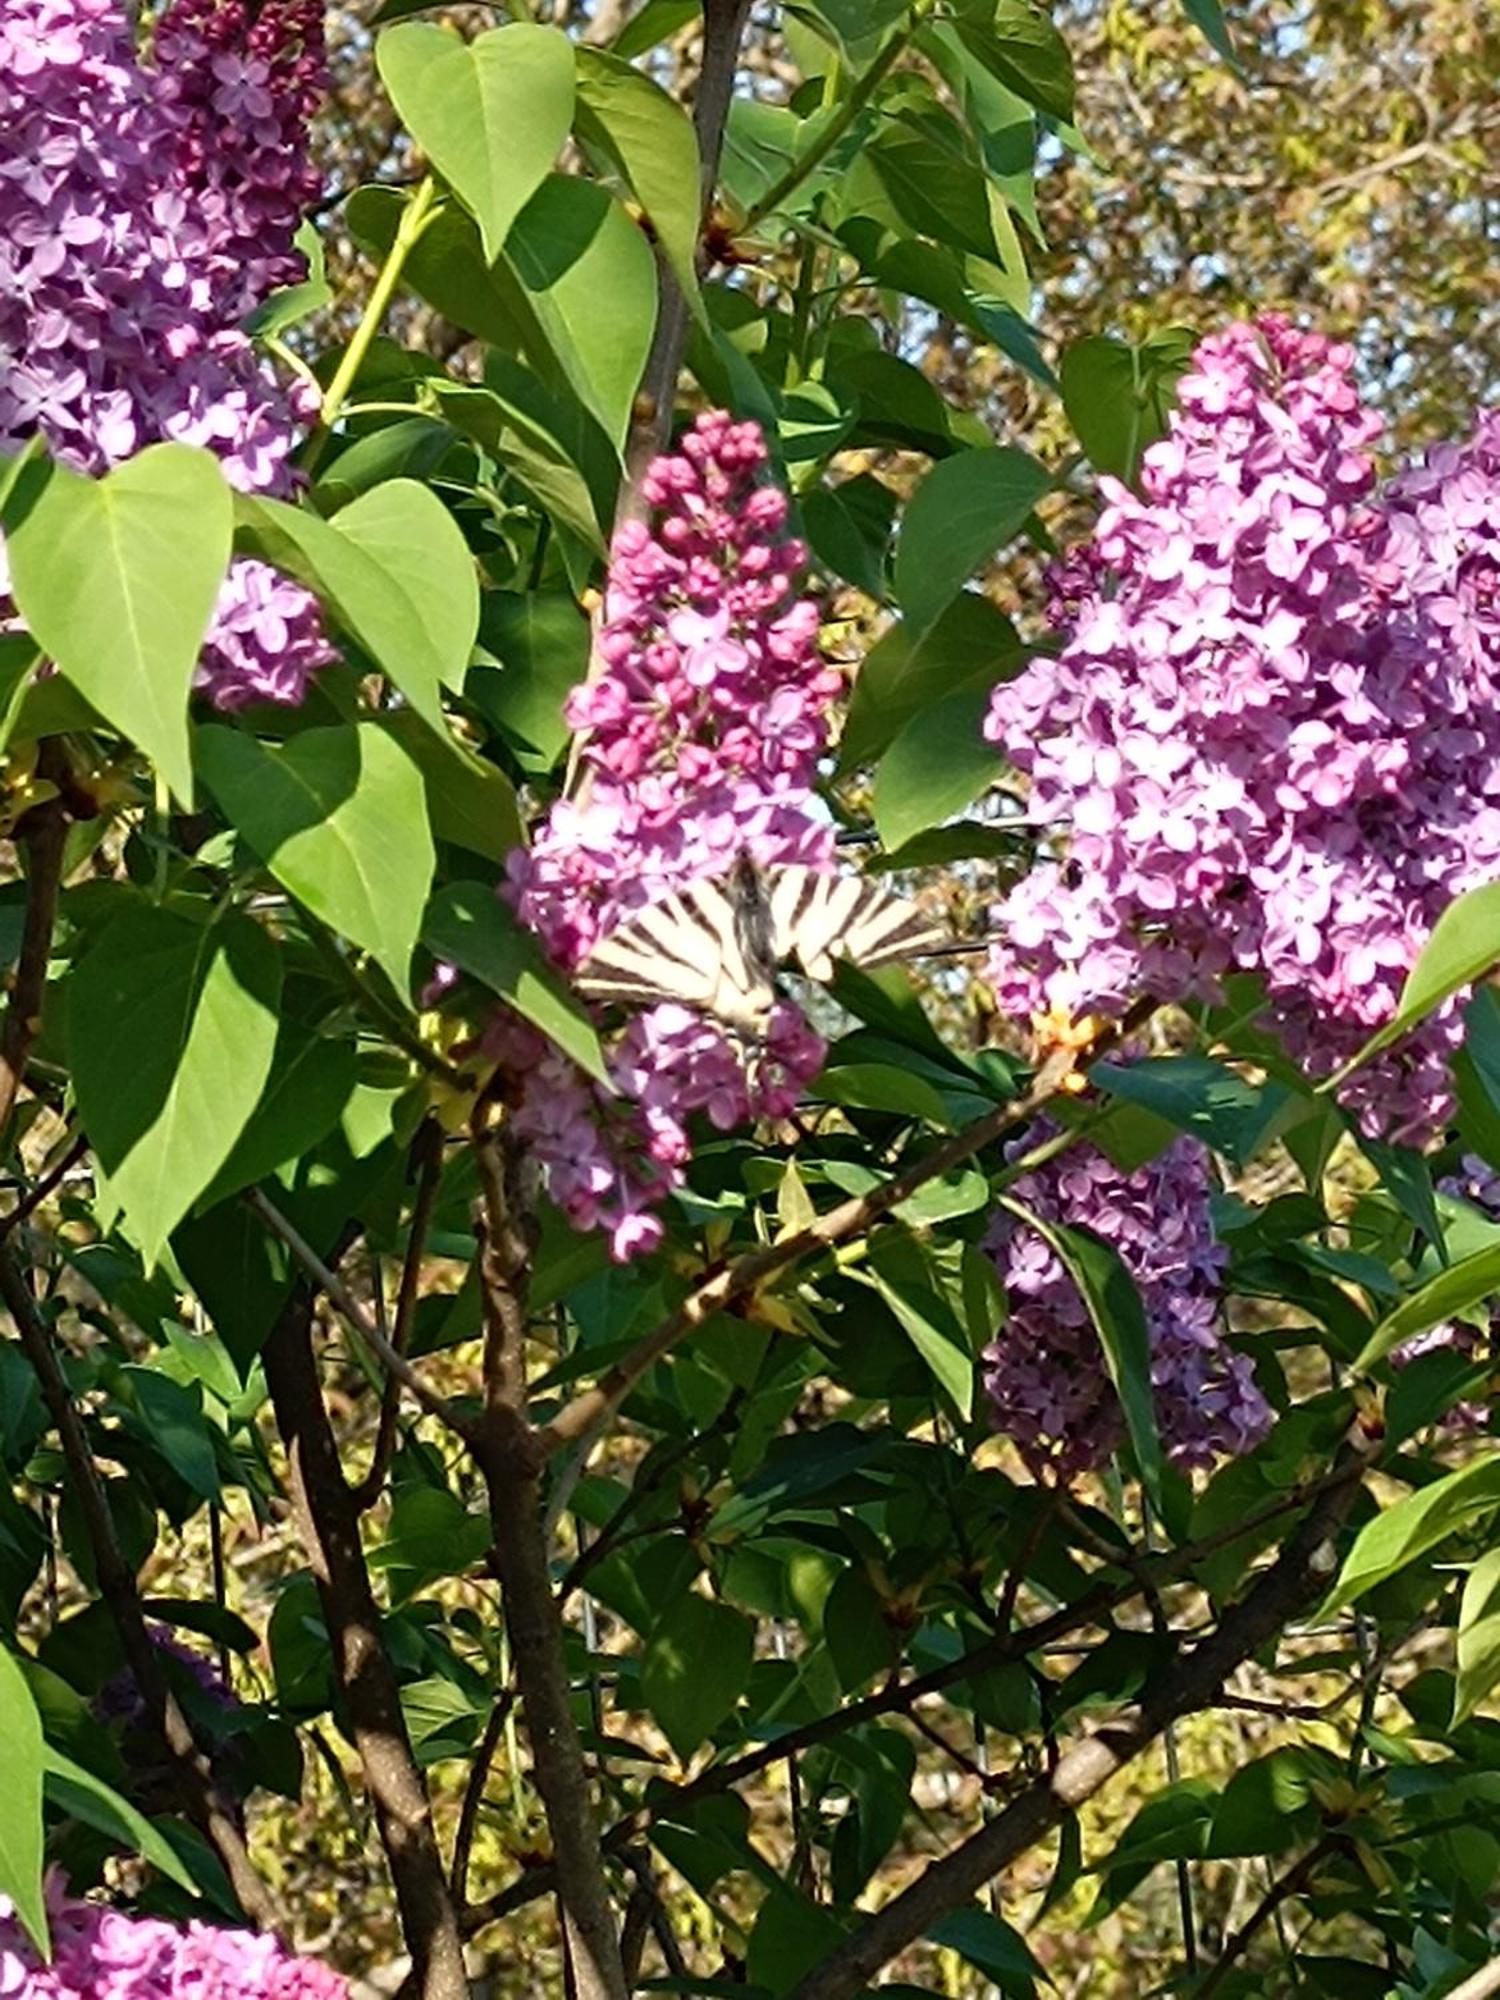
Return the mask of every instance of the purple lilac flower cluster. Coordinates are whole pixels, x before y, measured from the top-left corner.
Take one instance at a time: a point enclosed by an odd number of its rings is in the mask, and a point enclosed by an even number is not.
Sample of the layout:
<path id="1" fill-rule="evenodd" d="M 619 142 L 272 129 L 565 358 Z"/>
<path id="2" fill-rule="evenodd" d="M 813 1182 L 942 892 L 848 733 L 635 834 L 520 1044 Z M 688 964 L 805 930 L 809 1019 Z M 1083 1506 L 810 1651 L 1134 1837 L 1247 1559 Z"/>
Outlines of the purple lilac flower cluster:
<path id="1" fill-rule="evenodd" d="M 811 786 L 841 679 L 817 655 L 817 606 L 795 594 L 806 551 L 785 535 L 787 497 L 762 479 L 768 453 L 759 427 L 710 411 L 647 473 L 642 492 L 653 517 L 623 526 L 612 554 L 596 673 L 571 696 L 568 720 L 581 734 L 584 783 L 577 797 L 556 804 L 530 850 L 512 857 L 507 893 L 559 965 L 572 970 L 623 918 L 695 880 L 725 873 L 742 850 L 761 863 L 833 867 L 832 829 L 809 812 Z M 661 1005 L 633 1018 L 611 1052 L 612 1100 L 515 1022 L 501 1023 L 488 1046 L 527 1083 L 517 1122 L 547 1171 L 550 1192 L 578 1228 L 608 1227 L 615 1256 L 625 1260 L 661 1240 L 660 1204 L 681 1181 L 689 1152 L 687 1119 L 700 1112 L 723 1131 L 756 1116 L 783 1116 L 821 1064 L 824 1047 L 795 1007 L 783 1003 L 753 1064 L 718 1026 L 679 1006 Z"/>
<path id="2" fill-rule="evenodd" d="M 241 0 L 178 0 L 159 25 L 154 62 L 138 63 L 120 0 L 0 0 L 0 453 L 40 433 L 59 460 L 96 475 L 154 441 L 172 439 L 211 448 L 242 491 L 288 491 L 289 452 L 310 409 L 305 388 L 283 384 L 240 329 L 243 315 L 298 269 L 290 238 L 311 186 L 302 133 L 321 79 L 321 16 L 311 0 L 268 0 L 251 21 Z M 227 708 L 255 699 L 300 700 L 310 674 L 331 658 L 311 595 L 256 562 L 236 561 L 227 577 L 198 678 L 212 700 Z"/>
<path id="3" fill-rule="evenodd" d="M 237 1712 L 241 1705 L 231 1689 L 227 1686 L 214 1663 L 199 1652 L 176 1639 L 168 1627 L 154 1623 L 148 1628 L 156 1650 L 183 1670 L 210 1706 L 227 1716 Z M 104 1720 L 120 1722 L 130 1729 L 145 1722 L 145 1707 L 133 1674 L 126 1667 L 105 1684 L 94 1703 L 97 1714 Z"/>
<path id="4" fill-rule="evenodd" d="M 0 1995 L 6 2000 L 347 2000 L 347 1981 L 323 1963 L 290 1955 L 274 1937 L 195 1923 L 182 1926 L 73 1899 L 55 1875 L 47 1884 L 53 1963 L 43 1964 L 15 1918 L 9 1900 L 0 1897 Z"/>
<path id="5" fill-rule="evenodd" d="M 1000 906 L 993 978 L 1008 1012 L 1118 1015 L 1135 994 L 1212 996 L 1222 975 L 1239 968 L 1263 975 L 1273 1021 L 1315 1072 L 1329 1072 L 1390 1015 L 1405 976 L 1447 902 L 1500 871 L 1500 414 L 1377 493 L 1370 449 L 1381 423 L 1356 394 L 1350 350 L 1270 318 L 1231 328 L 1199 345 L 1168 435 L 1144 455 L 1141 499 L 1112 480 L 1093 543 L 1062 566 L 1055 595 L 1067 642 L 994 695 L 986 733 L 1030 780 L 1029 817 L 1054 848 Z M 1394 1056 L 1361 1072 L 1349 1096 L 1370 1131 L 1421 1141 L 1440 1128 L 1451 1106 L 1446 1059 L 1459 1033 L 1457 1000 Z"/>
<path id="6" fill-rule="evenodd" d="M 1139 1287 L 1150 1333 L 1153 1386 L 1158 1423 L 1169 1460 L 1183 1470 L 1206 1466 L 1219 1454 L 1241 1454 L 1266 1434 L 1272 1415 L 1245 1359 L 1222 1338 L 1218 1296 L 1226 1254 L 1212 1237 L 1209 1218 L 1210 1179 L 1206 1149 L 1184 1137 L 1154 1161 L 1127 1174 L 1096 1149 L 1080 1144 L 1015 1182 L 1014 1198 L 1047 1224 L 1084 1226 L 1113 1246 Z M 1002 1210 L 987 1237 L 1010 1301 L 1007 1318 L 984 1355 L 984 1378 L 996 1430 L 1012 1439 L 1036 1474 L 1066 1480 L 1103 1462 L 1124 1437 L 1120 1406 L 1082 1296 L 1055 1251 L 1039 1232 Z"/>

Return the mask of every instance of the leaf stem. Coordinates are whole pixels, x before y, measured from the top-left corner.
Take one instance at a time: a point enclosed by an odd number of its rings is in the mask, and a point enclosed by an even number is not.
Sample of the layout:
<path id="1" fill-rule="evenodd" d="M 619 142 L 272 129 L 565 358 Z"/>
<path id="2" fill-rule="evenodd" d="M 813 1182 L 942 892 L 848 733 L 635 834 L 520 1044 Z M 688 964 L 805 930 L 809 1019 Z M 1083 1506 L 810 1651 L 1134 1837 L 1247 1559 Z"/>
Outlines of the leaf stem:
<path id="1" fill-rule="evenodd" d="M 319 463 L 381 326 L 409 255 L 437 212 L 438 195 L 435 181 L 430 174 L 420 184 L 401 214 L 392 246 L 374 284 L 366 308 L 325 393 L 317 424 L 309 440 L 302 465 L 309 474 Z"/>
<path id="2" fill-rule="evenodd" d="M 749 210 L 743 227 L 747 234 L 777 210 L 809 179 L 854 125 L 901 56 L 907 51 L 930 8 L 926 0 L 919 0 L 904 28 L 890 39 L 862 75 L 857 78 L 843 102 L 803 156 L 793 162 Z"/>

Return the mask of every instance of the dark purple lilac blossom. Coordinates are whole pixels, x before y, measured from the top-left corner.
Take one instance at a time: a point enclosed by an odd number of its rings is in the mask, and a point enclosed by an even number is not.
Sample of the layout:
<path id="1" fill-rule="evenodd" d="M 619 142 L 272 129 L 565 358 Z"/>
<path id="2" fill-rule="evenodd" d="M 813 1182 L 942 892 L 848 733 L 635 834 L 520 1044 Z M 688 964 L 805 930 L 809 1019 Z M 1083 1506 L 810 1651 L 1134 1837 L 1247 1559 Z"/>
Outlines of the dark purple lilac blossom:
<path id="1" fill-rule="evenodd" d="M 0 0 L 0 452 L 14 451 L 37 432 L 61 462 L 98 475 L 151 443 L 171 439 L 211 449 L 240 490 L 286 494 L 291 488 L 290 450 L 312 409 L 305 385 L 284 382 L 242 331 L 243 316 L 300 269 L 291 238 L 313 184 L 305 156 L 305 123 L 321 82 L 321 12 L 306 0 L 268 0 L 252 22 L 240 0 L 177 0 L 160 22 L 151 60 L 138 62 L 119 0 Z M 331 658 L 311 595 L 284 580 L 269 584 L 263 566 L 237 560 L 225 580 L 199 683 L 221 708 L 254 699 L 301 700 L 311 673 Z"/>
<path id="2" fill-rule="evenodd" d="M 1044 1223 L 1085 1227 L 1113 1247 L 1138 1285 L 1150 1334 L 1152 1383 L 1158 1425 L 1167 1457 L 1182 1471 L 1250 1449 L 1268 1430 L 1272 1415 L 1245 1358 L 1224 1340 L 1219 1292 L 1227 1254 L 1213 1239 L 1209 1218 L 1210 1179 L 1207 1149 L 1183 1137 L 1155 1160 L 1127 1174 L 1096 1149 L 1080 1143 L 1017 1181 L 1011 1192 Z M 984 1379 L 995 1429 L 1011 1439 L 1036 1475 L 1065 1481 L 1104 1462 L 1125 1437 L 1122 1411 L 1082 1295 L 1044 1236 L 1007 1211 L 1000 1211 L 987 1238 L 1008 1295 L 1009 1314 L 984 1356 Z"/>
<path id="3" fill-rule="evenodd" d="M 1144 455 L 1140 497 L 1110 479 L 1095 539 L 1061 568 L 1055 593 L 1066 645 L 995 692 L 986 732 L 1030 782 L 1028 814 L 1047 845 L 1041 862 L 999 905 L 993 975 L 1002 1008 L 1012 1013 L 1118 1016 L 1135 995 L 1212 997 L 1231 970 L 1263 976 L 1271 1020 L 1314 1073 L 1329 1073 L 1391 1016 L 1403 981 L 1441 912 L 1455 896 L 1500 874 L 1500 413 L 1483 417 L 1469 443 L 1441 447 L 1378 493 L 1371 450 L 1382 424 L 1355 392 L 1351 350 L 1272 318 L 1205 339 L 1182 383 L 1170 433 Z M 1392 1054 L 1360 1071 L 1344 1094 L 1371 1133 L 1422 1143 L 1441 1130 L 1452 1105 L 1447 1059 L 1460 1034 L 1460 997 Z"/>
<path id="4" fill-rule="evenodd" d="M 642 493 L 654 517 L 622 527 L 613 551 L 599 649 L 603 670 L 571 696 L 568 720 L 582 735 L 583 790 L 553 808 L 530 850 L 513 856 L 506 891 L 562 969 L 575 969 L 610 930 L 637 910 L 702 877 L 724 875 L 742 850 L 764 866 L 794 862 L 832 869 L 832 828 L 809 811 L 817 759 L 827 743 L 829 708 L 843 681 L 817 654 L 817 606 L 795 594 L 806 551 L 785 535 L 787 497 L 762 479 L 768 453 L 759 427 L 710 411 L 647 473 Z M 664 1230 L 657 1208 L 682 1183 L 690 1149 L 688 1119 L 699 1113 L 724 1132 L 759 1116 L 784 1116 L 823 1061 L 823 1045 L 794 1006 L 783 1002 L 753 1063 L 720 1027 L 682 1006 L 660 1005 L 633 1018 L 609 1054 L 616 1097 L 605 1096 L 541 1038 L 508 1017 L 488 1037 L 489 1049 L 526 1082 L 516 1124 L 545 1168 L 551 1194 L 578 1229 L 608 1228 L 614 1255 L 622 1261 L 656 1246 Z"/>

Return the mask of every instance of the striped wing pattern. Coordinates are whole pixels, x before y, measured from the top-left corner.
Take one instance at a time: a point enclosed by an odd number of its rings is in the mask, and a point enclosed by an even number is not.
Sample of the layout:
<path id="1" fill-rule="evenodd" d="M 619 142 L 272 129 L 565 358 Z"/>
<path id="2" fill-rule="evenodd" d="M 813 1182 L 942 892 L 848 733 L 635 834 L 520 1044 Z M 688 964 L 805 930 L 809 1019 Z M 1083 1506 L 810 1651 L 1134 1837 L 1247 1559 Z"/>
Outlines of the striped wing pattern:
<path id="1" fill-rule="evenodd" d="M 583 994 L 603 1001 L 643 1007 L 672 1001 L 737 1023 L 749 1015 L 762 1016 L 774 1002 L 774 964 L 757 964 L 736 897 L 723 883 L 705 879 L 656 903 L 616 929 L 597 946 L 576 977 Z"/>
<path id="2" fill-rule="evenodd" d="M 831 876 L 799 865 L 779 868 L 763 876 L 742 862 L 724 882 L 705 879 L 666 898 L 620 926 L 602 941 L 577 975 L 578 988 L 591 998 L 638 1007 L 674 1001 L 751 1031 L 763 1028 L 775 1000 L 776 966 L 792 962 L 814 981 L 831 980 L 838 957 L 866 969 L 950 947 L 947 931 L 913 903 L 859 876 Z"/>
<path id="3" fill-rule="evenodd" d="M 944 926 L 930 918 L 919 906 L 885 887 L 857 876 L 830 876 L 805 867 L 791 866 L 775 871 L 769 879 L 773 948 L 777 962 L 796 961 L 809 978 L 824 983 L 833 977 L 835 960 L 842 957 L 865 970 L 944 949 L 952 943 Z"/>

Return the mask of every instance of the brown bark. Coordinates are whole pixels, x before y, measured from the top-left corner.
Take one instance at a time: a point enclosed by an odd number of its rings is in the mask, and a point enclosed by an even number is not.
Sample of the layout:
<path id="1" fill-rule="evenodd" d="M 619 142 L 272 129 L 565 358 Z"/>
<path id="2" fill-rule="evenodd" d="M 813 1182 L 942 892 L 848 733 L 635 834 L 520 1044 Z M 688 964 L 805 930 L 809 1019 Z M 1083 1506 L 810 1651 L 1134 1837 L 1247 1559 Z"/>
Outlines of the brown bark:
<path id="1" fill-rule="evenodd" d="M 277 1423 L 287 1454 L 292 1513 L 316 1583 L 328 1633 L 337 1690 L 361 1763 L 390 1867 L 405 1939 L 414 1964 L 414 1988 L 423 2000 L 468 2000 L 462 1941 L 433 1826 L 430 1800 L 411 1746 L 360 1539 L 358 1503 L 346 1480 L 320 1387 L 311 1343 L 312 1295 L 300 1287 L 265 1345 L 264 1363 Z"/>

